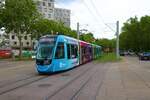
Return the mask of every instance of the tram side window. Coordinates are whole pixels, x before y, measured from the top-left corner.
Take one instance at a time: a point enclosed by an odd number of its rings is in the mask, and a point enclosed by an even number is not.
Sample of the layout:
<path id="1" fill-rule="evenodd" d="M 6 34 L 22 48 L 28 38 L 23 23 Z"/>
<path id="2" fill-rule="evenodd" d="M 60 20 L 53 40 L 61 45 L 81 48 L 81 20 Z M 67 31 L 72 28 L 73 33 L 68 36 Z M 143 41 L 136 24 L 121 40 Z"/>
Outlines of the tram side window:
<path id="1" fill-rule="evenodd" d="M 79 57 L 78 56 L 78 46 L 76 45 L 74 45 L 75 54 L 75 58 Z"/>
<path id="2" fill-rule="evenodd" d="M 77 58 L 78 54 L 77 51 L 78 53 L 78 46 L 76 45 L 71 45 L 71 57 L 72 59 Z"/>
<path id="3" fill-rule="evenodd" d="M 67 44 L 67 53 L 68 59 L 71 59 L 71 51 L 70 44 Z"/>
<path id="4" fill-rule="evenodd" d="M 65 58 L 64 45 L 64 43 L 60 42 L 59 42 L 57 46 L 55 57 L 55 59 L 61 59 Z"/>
<path id="5" fill-rule="evenodd" d="M 88 47 L 90 55 L 92 52 L 91 47 Z"/>

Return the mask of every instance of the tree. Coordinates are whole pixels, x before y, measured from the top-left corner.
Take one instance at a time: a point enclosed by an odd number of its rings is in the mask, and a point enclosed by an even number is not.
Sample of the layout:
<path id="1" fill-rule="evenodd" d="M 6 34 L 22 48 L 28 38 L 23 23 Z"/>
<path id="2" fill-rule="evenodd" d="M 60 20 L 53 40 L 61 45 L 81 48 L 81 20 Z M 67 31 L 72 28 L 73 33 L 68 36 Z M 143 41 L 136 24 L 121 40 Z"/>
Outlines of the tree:
<path id="1" fill-rule="evenodd" d="M 54 26 L 53 21 L 46 19 L 40 18 L 42 19 L 37 20 L 36 22 L 32 24 L 32 37 L 36 38 L 37 39 L 44 35 L 46 35 L 51 34 L 51 33 L 53 29 L 52 29 Z"/>
<path id="2" fill-rule="evenodd" d="M 110 51 L 113 51 L 115 48 L 116 39 L 108 39 L 102 38 L 104 39 L 96 39 L 96 41 L 95 41 L 97 45 L 103 46 L 101 47 L 104 49 L 108 49 L 108 47 Z"/>
<path id="3" fill-rule="evenodd" d="M 143 16 L 145 17 L 141 17 L 139 21 L 137 17 L 131 18 L 125 22 L 123 27 L 122 28 L 122 33 L 120 35 L 120 45 L 121 49 L 130 50 L 132 50 L 136 52 L 143 51 L 145 51 L 150 50 L 150 29 L 149 31 L 150 27 L 150 16 Z"/>
<path id="4" fill-rule="evenodd" d="M 72 30 L 71 29 L 71 28 L 65 26 L 61 23 L 59 23 L 53 20 L 43 19 L 45 18 L 40 18 L 40 19 L 36 21 L 36 22 L 32 24 L 32 29 L 30 30 L 32 30 L 31 34 L 32 32 L 32 37 L 35 37 L 37 39 L 42 36 L 44 35 L 48 35 L 52 34 L 54 35 L 58 34 L 56 33 L 65 35 L 76 38 L 76 31 Z"/>
<path id="5" fill-rule="evenodd" d="M 18 38 L 20 47 L 19 54 L 21 58 L 22 55 L 22 36 L 30 33 L 27 32 L 30 31 L 31 27 L 31 24 L 35 22 L 37 20 L 37 16 L 39 15 L 37 10 L 36 7 L 36 3 L 31 0 L 5 0 L 5 4 L 4 6 L 3 13 L 2 15 L 4 16 L 2 21 L 3 21 L 5 29 L 8 34 L 12 32 L 14 32 Z"/>
<path id="6" fill-rule="evenodd" d="M 1 0 L 0 3 L 0 30 L 3 26 L 3 22 L 2 21 L 4 16 L 3 15 L 4 4 L 4 0 Z"/>
<path id="7" fill-rule="evenodd" d="M 85 33 L 81 35 L 80 38 L 81 40 L 92 43 L 92 41 L 93 43 L 95 39 L 92 33 L 86 33 L 85 35 Z"/>
<path id="8" fill-rule="evenodd" d="M 139 36 L 140 38 L 141 46 L 139 47 L 143 48 L 141 49 L 145 51 L 150 50 L 150 16 L 143 16 L 145 17 L 141 17 L 140 22 L 141 36 Z"/>

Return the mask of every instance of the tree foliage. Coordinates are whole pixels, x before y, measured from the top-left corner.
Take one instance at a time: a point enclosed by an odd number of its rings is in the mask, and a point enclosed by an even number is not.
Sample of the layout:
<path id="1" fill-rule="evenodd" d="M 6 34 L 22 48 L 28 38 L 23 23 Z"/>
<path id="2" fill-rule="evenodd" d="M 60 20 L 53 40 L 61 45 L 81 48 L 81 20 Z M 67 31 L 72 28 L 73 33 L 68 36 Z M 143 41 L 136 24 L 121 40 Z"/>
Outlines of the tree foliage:
<path id="1" fill-rule="evenodd" d="M 19 39 L 20 49 L 20 57 L 22 53 L 22 45 L 21 40 L 22 42 L 22 37 L 24 34 L 28 34 L 28 31 L 32 28 L 30 28 L 32 23 L 34 23 L 38 15 L 38 12 L 37 11 L 35 2 L 34 2 L 31 0 L 5 0 L 5 4 L 3 8 L 2 10 L 1 8 L 2 14 L 2 15 L 0 19 L 2 19 L 2 24 L 3 22 L 2 26 L 5 27 L 5 31 L 9 34 L 9 33 L 14 32 L 18 38 Z"/>
<path id="2" fill-rule="evenodd" d="M 98 45 L 102 46 L 103 49 L 105 49 L 109 48 L 111 52 L 112 51 L 115 49 L 116 41 L 116 39 L 108 39 L 104 38 L 102 39 L 96 39 L 95 43 Z"/>
<path id="3" fill-rule="evenodd" d="M 139 21 L 137 17 L 131 18 L 125 22 L 123 27 L 122 28 L 122 33 L 120 35 L 120 45 L 121 49 L 130 50 L 137 51 L 135 52 L 144 51 L 150 50 L 150 16 L 143 16 L 145 17 L 141 17 Z"/>
<path id="4" fill-rule="evenodd" d="M 3 18 L 4 18 L 3 14 L 4 4 L 4 0 L 1 0 L 0 3 L 0 30 L 3 26 Z"/>
<path id="5" fill-rule="evenodd" d="M 93 35 L 93 33 L 85 33 L 87 34 L 83 33 L 80 37 L 81 40 L 92 43 L 93 41 L 94 43 L 95 39 Z"/>
<path id="6" fill-rule="evenodd" d="M 57 22 L 53 20 L 43 19 L 45 18 L 40 18 L 40 19 L 36 21 L 36 22 L 32 24 L 32 32 L 31 32 L 33 37 L 37 37 L 35 38 L 37 39 L 42 36 L 45 35 L 53 35 L 51 34 L 55 35 L 60 34 L 70 36 L 75 38 L 77 37 L 76 35 L 76 31 L 72 30 L 71 29 L 71 28 L 65 26 L 61 23 Z"/>

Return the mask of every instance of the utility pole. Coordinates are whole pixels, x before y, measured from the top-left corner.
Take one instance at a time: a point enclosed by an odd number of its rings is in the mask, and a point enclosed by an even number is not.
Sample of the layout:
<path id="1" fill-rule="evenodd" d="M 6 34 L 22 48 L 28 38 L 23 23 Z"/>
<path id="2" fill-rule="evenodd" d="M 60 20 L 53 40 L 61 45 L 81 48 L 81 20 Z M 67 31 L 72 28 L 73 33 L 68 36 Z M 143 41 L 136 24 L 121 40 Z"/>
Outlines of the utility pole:
<path id="1" fill-rule="evenodd" d="M 79 27 L 79 21 L 77 24 L 77 38 L 79 42 L 79 34 L 80 36 Z"/>
<path id="2" fill-rule="evenodd" d="M 77 26 L 77 33 L 78 45 L 78 55 L 79 65 L 80 63 L 80 57 L 81 59 L 80 54 L 80 43 L 79 42 L 80 38 L 79 35 L 80 37 L 79 26 L 80 26 L 78 21 Z"/>
<path id="3" fill-rule="evenodd" d="M 116 26 L 117 26 L 116 29 L 116 38 L 117 36 L 116 41 L 116 56 L 118 60 L 120 55 L 119 52 L 119 21 L 117 21 Z"/>

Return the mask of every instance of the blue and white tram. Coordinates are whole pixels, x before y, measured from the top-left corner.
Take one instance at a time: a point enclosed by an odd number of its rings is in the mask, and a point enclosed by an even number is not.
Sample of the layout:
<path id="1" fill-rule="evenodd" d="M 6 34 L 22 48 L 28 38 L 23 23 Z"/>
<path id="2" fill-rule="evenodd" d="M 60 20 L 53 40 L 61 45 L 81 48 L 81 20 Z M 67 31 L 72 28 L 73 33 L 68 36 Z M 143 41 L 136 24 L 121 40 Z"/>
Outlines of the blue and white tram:
<path id="1" fill-rule="evenodd" d="M 36 60 L 36 67 L 38 72 L 41 73 L 51 73 L 55 72 L 69 69 L 79 65 L 79 61 L 78 44 L 78 40 L 77 40 L 73 38 L 61 35 L 51 36 L 53 35 L 47 35 L 47 36 L 40 37 L 37 49 Z"/>

